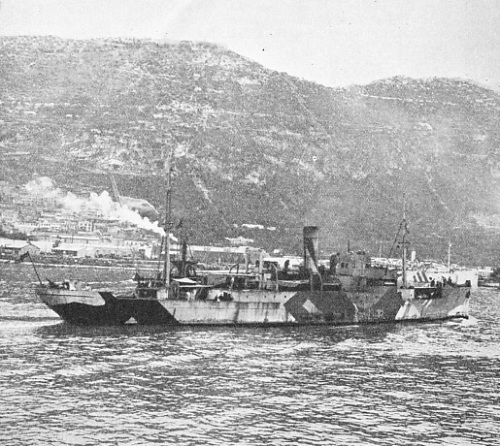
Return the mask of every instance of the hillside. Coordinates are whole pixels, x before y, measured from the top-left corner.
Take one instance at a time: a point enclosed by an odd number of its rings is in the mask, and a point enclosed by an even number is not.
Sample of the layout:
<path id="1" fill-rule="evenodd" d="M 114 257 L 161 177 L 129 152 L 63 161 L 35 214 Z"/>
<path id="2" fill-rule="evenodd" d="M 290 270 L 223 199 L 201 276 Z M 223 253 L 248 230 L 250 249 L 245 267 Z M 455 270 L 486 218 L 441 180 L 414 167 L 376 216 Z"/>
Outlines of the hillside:
<path id="1" fill-rule="evenodd" d="M 207 43 L 106 40 L 76 41 L 47 37 L 0 37 L 0 149 L 3 163 L 0 178 L 19 185 L 28 182 L 34 173 L 52 178 L 60 188 L 77 193 L 111 191 L 110 171 L 123 195 L 147 200 L 161 210 L 164 201 L 162 160 L 171 146 L 175 148 L 174 211 L 176 221 L 182 220 L 193 242 L 220 242 L 226 237 L 245 236 L 268 248 L 282 247 L 300 251 L 301 227 L 305 222 L 323 227 L 321 243 L 325 251 L 343 249 L 347 244 L 388 255 L 401 218 L 404 194 L 408 205 L 411 245 L 421 257 L 445 258 L 449 240 L 453 243 L 453 262 L 497 264 L 500 238 L 500 127 L 500 96 L 495 92 L 461 80 L 394 78 L 347 89 L 332 89 L 272 71 L 223 48 Z M 242 228 L 246 222 L 277 230 Z"/>

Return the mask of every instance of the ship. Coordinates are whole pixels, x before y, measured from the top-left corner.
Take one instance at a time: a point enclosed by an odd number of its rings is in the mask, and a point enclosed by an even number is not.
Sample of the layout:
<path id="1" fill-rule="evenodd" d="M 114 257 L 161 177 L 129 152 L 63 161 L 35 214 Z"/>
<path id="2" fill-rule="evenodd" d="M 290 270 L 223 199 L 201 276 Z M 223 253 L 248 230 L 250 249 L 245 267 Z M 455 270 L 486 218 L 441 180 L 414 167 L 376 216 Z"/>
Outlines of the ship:
<path id="1" fill-rule="evenodd" d="M 198 274 L 195 263 L 187 260 L 185 242 L 180 260 L 172 262 L 170 256 L 171 205 L 170 162 L 168 158 L 163 268 L 155 277 L 135 276 L 136 285 L 133 291 L 121 292 L 108 289 L 91 289 L 84 283 L 74 280 L 40 282 L 35 291 L 39 299 L 68 323 L 80 325 L 117 325 L 128 324 L 178 326 L 275 326 L 298 325 L 346 325 L 447 320 L 468 318 L 471 293 L 470 282 L 463 285 L 444 282 L 414 286 L 409 285 L 405 275 L 406 253 L 405 230 L 403 230 L 403 274 L 401 284 L 396 271 L 371 265 L 369 254 L 361 251 L 332 254 L 326 263 L 319 259 L 319 229 L 316 225 L 303 227 L 303 259 L 299 265 L 274 261 L 261 256 L 251 268 L 246 260 L 245 266 L 234 265 L 224 276 L 209 280 L 207 276 Z M 405 214 L 400 228 L 407 228 Z"/>
<path id="2" fill-rule="evenodd" d="M 308 226 L 303 229 L 304 250 L 303 261 L 299 266 L 280 265 L 261 256 L 252 267 L 235 265 L 227 274 L 209 283 L 206 275 L 199 275 L 193 262 L 187 261 L 185 256 L 170 265 L 166 262 L 165 274 L 149 279 L 136 274 L 136 287 L 131 293 L 121 293 L 110 290 L 90 289 L 84 283 L 73 280 L 43 283 L 36 287 L 36 296 L 68 323 L 80 325 L 115 325 L 128 324 L 177 326 L 182 325 L 269 326 L 292 325 L 346 325 L 417 321 L 431 321 L 468 318 L 471 293 L 470 283 L 459 285 L 444 281 L 422 286 L 409 286 L 399 281 L 397 271 L 371 265 L 370 256 L 363 251 L 333 254 L 326 264 L 318 259 L 318 243 L 319 227 Z"/>

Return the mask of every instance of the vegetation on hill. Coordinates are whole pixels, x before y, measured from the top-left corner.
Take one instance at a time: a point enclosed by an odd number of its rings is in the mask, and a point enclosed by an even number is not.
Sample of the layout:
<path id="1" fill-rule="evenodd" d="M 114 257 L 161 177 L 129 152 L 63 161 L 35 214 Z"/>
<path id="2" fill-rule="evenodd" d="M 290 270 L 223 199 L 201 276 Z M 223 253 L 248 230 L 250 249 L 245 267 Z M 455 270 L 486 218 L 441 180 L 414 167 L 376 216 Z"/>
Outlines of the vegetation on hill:
<path id="1" fill-rule="evenodd" d="M 328 88 L 267 69 L 228 50 L 206 43 L 181 42 L 176 44 L 136 40 L 66 40 L 50 37 L 1 37 L 0 42 L 0 149 L 3 164 L 0 179 L 19 184 L 29 181 L 34 173 L 51 177 L 59 186 L 75 193 L 111 190 L 110 171 L 123 195 L 145 199 L 161 209 L 164 202 L 164 173 L 162 169 L 166 151 L 175 148 L 174 215 L 195 243 L 221 242 L 226 237 L 244 236 L 269 249 L 301 252 L 301 229 L 304 224 L 317 224 L 322 228 L 321 245 L 325 253 L 351 246 L 388 256 L 401 219 L 405 196 L 410 224 L 410 242 L 420 258 L 444 259 L 451 241 L 454 262 L 498 264 L 500 213 L 498 204 L 500 168 L 499 94 L 467 81 L 441 78 L 421 80 L 398 77 L 346 89 Z M 242 228 L 245 223 L 264 225 L 264 229 Z"/>

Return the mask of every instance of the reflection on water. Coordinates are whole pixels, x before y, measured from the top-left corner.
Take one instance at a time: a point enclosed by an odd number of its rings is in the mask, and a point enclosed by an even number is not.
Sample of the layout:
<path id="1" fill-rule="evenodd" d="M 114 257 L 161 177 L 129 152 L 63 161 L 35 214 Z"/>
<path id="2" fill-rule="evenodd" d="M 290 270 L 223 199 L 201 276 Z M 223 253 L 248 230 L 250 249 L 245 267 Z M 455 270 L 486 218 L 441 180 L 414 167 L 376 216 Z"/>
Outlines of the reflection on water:
<path id="1" fill-rule="evenodd" d="M 67 326 L 35 299 L 29 284 L 20 279 L 0 282 L 0 445 L 140 445 L 161 444 L 196 445 L 298 445 L 494 445 L 500 435 L 498 372 L 500 367 L 498 295 L 493 291 L 479 291 L 473 306 L 473 317 L 468 321 L 433 324 L 368 326 L 335 328 L 322 327 L 257 329 L 140 327 L 136 326 L 93 328 Z"/>

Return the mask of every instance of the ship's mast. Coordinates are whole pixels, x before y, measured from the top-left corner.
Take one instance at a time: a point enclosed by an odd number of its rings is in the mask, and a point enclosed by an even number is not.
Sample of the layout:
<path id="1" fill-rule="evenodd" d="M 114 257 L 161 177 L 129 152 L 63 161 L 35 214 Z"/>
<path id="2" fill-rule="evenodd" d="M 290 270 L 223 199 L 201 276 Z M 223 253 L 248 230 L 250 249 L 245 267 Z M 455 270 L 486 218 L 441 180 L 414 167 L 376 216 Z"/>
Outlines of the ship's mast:
<path id="1" fill-rule="evenodd" d="M 165 253 L 163 275 L 163 280 L 165 285 L 168 286 L 170 282 L 170 272 L 171 268 L 170 261 L 170 231 L 172 227 L 171 204 L 171 197 L 172 193 L 171 182 L 171 173 L 172 169 L 171 162 L 172 164 L 173 147 L 169 152 L 166 162 L 165 166 L 166 176 L 166 186 L 165 209 L 165 221 L 164 225 L 165 239 Z"/>
<path id="2" fill-rule="evenodd" d="M 404 200 L 403 207 L 403 220 L 402 225 L 403 223 L 402 242 L 402 272 L 403 288 L 407 289 L 407 284 L 406 265 L 407 261 L 406 238 L 407 231 L 406 210 L 406 200 Z"/>

